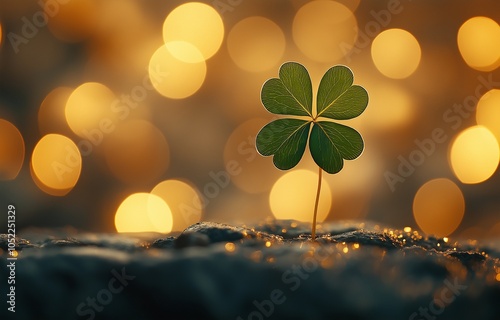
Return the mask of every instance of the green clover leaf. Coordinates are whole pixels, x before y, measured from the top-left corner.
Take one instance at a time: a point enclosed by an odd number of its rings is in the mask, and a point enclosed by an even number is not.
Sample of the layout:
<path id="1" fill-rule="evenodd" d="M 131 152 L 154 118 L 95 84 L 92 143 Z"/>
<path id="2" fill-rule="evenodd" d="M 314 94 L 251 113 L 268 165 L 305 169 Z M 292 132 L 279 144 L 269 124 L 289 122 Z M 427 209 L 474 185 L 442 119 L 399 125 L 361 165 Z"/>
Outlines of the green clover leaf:
<path id="1" fill-rule="evenodd" d="M 368 104 L 368 95 L 365 89 L 358 85 L 353 85 L 353 73 L 348 67 L 339 65 L 329 69 L 322 78 L 318 89 L 316 113 L 312 109 L 313 100 L 311 79 L 305 67 L 295 62 L 287 62 L 280 67 L 279 78 L 272 78 L 264 83 L 261 93 L 261 99 L 264 106 L 269 112 L 279 115 L 298 116 L 302 118 L 282 118 L 273 121 L 263 127 L 259 132 L 256 138 L 256 147 L 259 153 L 264 156 L 273 156 L 273 162 L 276 167 L 283 170 L 287 170 L 296 166 L 303 156 L 309 139 L 309 149 L 314 160 L 319 167 L 318 184 L 314 209 L 311 237 L 314 241 L 316 234 L 316 223 L 322 175 L 323 170 L 331 174 L 338 173 L 343 168 L 344 160 L 353 160 L 360 156 L 364 148 L 364 143 L 361 135 L 353 128 L 331 121 L 352 119 L 363 113 Z"/>
<path id="2" fill-rule="evenodd" d="M 310 121 L 295 119 L 278 119 L 264 126 L 257 137 L 257 148 L 260 153 L 265 156 L 274 155 L 273 162 L 277 168 L 284 170 L 290 169 L 296 166 L 302 157 L 305 150 L 309 133 Z"/>
<path id="3" fill-rule="evenodd" d="M 282 65 L 279 72 L 279 78 L 268 79 L 262 89 L 261 99 L 264 106 L 270 113 L 278 114 L 304 116 L 312 116 L 312 84 L 308 73 L 305 67 L 297 63 L 288 62 Z"/>
<path id="4" fill-rule="evenodd" d="M 309 117 L 308 120 L 290 118 L 278 119 L 263 127 L 256 137 L 256 149 L 264 156 L 274 156 L 273 161 L 276 167 L 283 170 L 287 170 L 296 166 L 304 154 L 308 138 L 311 155 L 318 166 L 325 171 L 332 174 L 337 173 L 343 168 L 344 160 L 353 160 L 360 156 L 364 148 L 364 143 L 361 135 L 353 128 L 330 121 L 319 121 L 319 117 L 336 120 L 345 120 L 357 117 L 365 110 L 368 104 L 368 95 L 365 89 L 358 85 L 353 85 L 353 73 L 348 67 L 339 65 L 329 69 L 320 81 L 317 97 L 317 111 L 313 114 L 312 105 L 312 86 L 310 77 L 305 67 L 295 62 L 287 62 L 280 67 L 279 78 L 268 79 L 262 88 L 261 99 L 264 106 L 269 112 L 280 115 L 303 116 Z"/>

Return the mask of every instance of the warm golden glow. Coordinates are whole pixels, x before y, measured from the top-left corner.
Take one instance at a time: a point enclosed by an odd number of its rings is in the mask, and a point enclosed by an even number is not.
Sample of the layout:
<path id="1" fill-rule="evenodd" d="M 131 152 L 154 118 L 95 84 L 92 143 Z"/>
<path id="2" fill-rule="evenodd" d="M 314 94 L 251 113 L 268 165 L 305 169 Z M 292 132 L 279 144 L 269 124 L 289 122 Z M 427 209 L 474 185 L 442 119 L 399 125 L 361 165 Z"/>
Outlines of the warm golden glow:
<path id="1" fill-rule="evenodd" d="M 230 253 L 235 251 L 235 244 L 231 242 L 229 242 L 225 244 L 225 247 L 226 251 L 230 252 Z"/>
<path id="2" fill-rule="evenodd" d="M 498 142 L 500 139 L 500 89 L 493 89 L 488 92 L 482 96 L 477 105 L 476 110 L 476 120 L 478 125 L 482 125 L 488 128 L 495 136 Z"/>
<path id="3" fill-rule="evenodd" d="M 454 232 L 461 222 L 464 214 L 465 206 L 464 198 L 461 191 L 457 185 L 448 179 L 441 178 L 429 181 L 419 188 L 415 196 L 413 203 L 413 214 L 416 222 L 423 232 L 440 237 L 447 236 Z"/>
<path id="4" fill-rule="evenodd" d="M 144 120 L 131 120 L 122 123 L 111 133 L 104 139 L 104 152 L 107 165 L 112 174 L 120 180 L 128 184 L 147 183 L 159 178 L 167 170 L 169 163 L 169 148 L 166 140 L 161 131 L 149 122 Z"/>
<path id="5" fill-rule="evenodd" d="M 375 187 L 373 183 L 380 174 L 380 170 L 382 170 L 383 164 L 379 158 L 368 149 L 364 151 L 363 155 L 354 161 L 345 161 L 342 171 L 337 174 L 324 174 L 323 177 L 328 182 L 330 186 L 343 186 L 340 188 L 332 188 L 332 206 L 329 218 L 333 220 L 337 220 L 364 219 L 369 211 L 372 194 Z M 312 166 L 316 166 L 312 159 L 306 156 L 305 158 L 310 160 Z M 352 126 L 358 129 L 362 126 L 357 125 Z M 365 134 L 361 130 L 360 134 Z M 370 144 L 366 143 L 367 147 Z"/>
<path id="6" fill-rule="evenodd" d="M 350 9 L 350 10 L 354 12 L 358 7 L 360 3 L 361 0 L 337 0 L 335 1 L 344 5 Z"/>
<path id="7" fill-rule="evenodd" d="M 399 79 L 405 78 L 411 75 L 417 68 L 420 62 L 421 56 L 421 51 L 420 46 L 417 40 L 412 34 L 405 30 L 399 29 L 389 29 L 379 34 L 372 42 L 371 53 L 374 64 L 381 73 L 390 78 Z"/>
<path id="8" fill-rule="evenodd" d="M 197 47 L 190 43 L 185 41 L 172 41 L 164 44 L 168 51 L 174 58 L 186 63 L 196 63 L 203 62 L 204 59 L 201 53 L 197 48 Z"/>
<path id="9" fill-rule="evenodd" d="M 88 82 L 79 86 L 72 92 L 67 101 L 65 109 L 65 115 L 67 123 L 73 132 L 81 137 L 92 141 L 99 134 L 95 134 L 96 131 L 106 131 L 103 127 L 108 128 L 116 122 L 117 114 L 112 111 L 112 107 L 117 98 L 109 88 L 101 83 L 93 82 Z"/>
<path id="10" fill-rule="evenodd" d="M 335 0 L 335 2 L 339 3 L 345 6 L 350 10 L 353 12 L 355 12 L 359 5 L 361 0 Z M 290 2 L 294 9 L 295 10 L 297 10 L 306 2 L 302 0 L 291 0 L 288 2 Z"/>
<path id="11" fill-rule="evenodd" d="M 38 186 L 44 191 L 52 195 L 60 196 L 68 193 L 76 184 L 80 176 L 82 165 L 82 160 L 81 155 L 75 143 L 67 137 L 57 134 L 48 134 L 41 138 L 34 148 L 31 159 L 31 171 L 33 179 Z"/>
<path id="12" fill-rule="evenodd" d="M 153 55 L 149 63 L 149 72 L 150 78 L 155 89 L 162 95 L 169 98 L 178 99 L 189 97 L 199 90 L 205 80 L 206 72 L 206 64 L 197 48 L 189 43 L 184 43 L 174 42 L 161 46 Z M 199 57 L 201 61 L 193 63 L 182 61 L 173 56 L 172 52 L 184 52 L 183 56 L 192 59 Z"/>
<path id="13" fill-rule="evenodd" d="M 474 126 L 461 132 L 453 142 L 451 146 L 450 159 L 450 163 L 454 173 L 461 182 L 469 184 L 481 183 L 491 177 L 496 170 L 499 163 L 500 157 L 499 145 L 494 135 L 485 126 Z"/>
<path id="14" fill-rule="evenodd" d="M 486 17 L 473 17 L 462 24 L 458 32 L 457 41 L 460 52 L 467 65 L 477 70 L 484 71 L 491 71 L 497 68 L 500 64 L 500 27 L 496 21 Z"/>
<path id="15" fill-rule="evenodd" d="M 253 72 L 262 72 L 276 66 L 280 61 L 285 51 L 286 44 L 285 37 L 279 26 L 269 19 L 261 17 L 251 17 L 240 21 L 233 27 L 228 36 L 227 42 L 229 54 L 237 66 L 246 71 Z"/>
<path id="16" fill-rule="evenodd" d="M 318 181 L 318 174 L 308 170 L 295 170 L 286 173 L 280 178 L 276 182 L 272 188 L 270 195 L 270 204 L 271 210 L 276 219 L 293 219 L 306 222 L 312 222 Z M 319 204 L 317 221 L 322 223 L 328 215 L 331 205 L 332 200 L 331 191 L 327 181 L 323 177 Z"/>
<path id="17" fill-rule="evenodd" d="M 57 87 L 47 94 L 47 95 L 41 104 L 38 113 L 38 120 L 39 132 L 43 135 L 51 133 L 68 134 L 71 132 L 66 121 L 65 112 L 66 103 L 73 90 L 68 87 Z"/>
<path id="18" fill-rule="evenodd" d="M 366 122 L 369 126 L 373 126 L 376 130 L 393 130 L 396 128 L 402 128 L 410 123 L 415 115 L 414 104 L 411 97 L 403 87 L 394 84 L 382 83 L 379 82 L 372 85 L 366 85 L 365 87 L 370 94 L 370 107 L 365 111 L 364 115 L 366 115 L 365 119 L 370 119 Z M 389 99 L 386 97 L 392 97 Z"/>
<path id="19" fill-rule="evenodd" d="M 173 41 L 182 41 L 190 43 L 196 47 L 202 55 L 200 60 L 197 56 L 194 61 L 192 56 L 186 57 L 176 51 L 172 52 L 173 56 L 182 61 L 197 62 L 205 60 L 213 56 L 220 49 L 224 35 L 224 27 L 222 19 L 217 11 L 209 5 L 198 2 L 189 2 L 176 7 L 166 18 L 163 25 L 163 39 L 166 44 Z"/>
<path id="20" fill-rule="evenodd" d="M 103 1 L 95 0 L 99 5 L 98 14 L 100 18 L 93 37 L 85 44 L 87 60 L 85 64 L 86 74 L 91 75 L 101 74 L 104 68 L 107 75 L 115 75 L 119 78 L 106 77 L 110 84 L 118 78 L 138 81 L 144 74 L 144 70 L 148 63 L 152 53 L 161 43 L 161 25 L 159 25 L 161 17 L 155 17 L 154 22 L 152 18 L 144 9 L 144 2 L 124 0 L 109 0 Z M 126 88 L 118 86 L 121 93 L 127 94 L 132 87 Z"/>
<path id="21" fill-rule="evenodd" d="M 484 229 L 476 226 L 472 226 L 465 229 L 460 233 L 459 237 L 463 239 L 474 241 L 478 241 L 476 239 L 484 237 L 485 233 L 484 234 Z"/>
<path id="22" fill-rule="evenodd" d="M 356 18 L 351 11 L 345 6 L 339 3 L 332 1 L 321 1 L 310 1 L 299 9 L 294 18 L 292 31 L 294 40 L 299 49 L 309 58 L 319 62 L 333 62 L 339 60 L 347 54 L 354 45 L 357 37 L 358 31 Z"/>
<path id="23" fill-rule="evenodd" d="M 3 35 L 2 25 L 0 22 L 0 46 L 2 45 Z"/>
<path id="24" fill-rule="evenodd" d="M 268 123 L 268 120 L 260 118 L 255 118 L 246 121 L 237 127 L 230 136 L 225 144 L 224 153 L 224 159 L 226 170 L 231 176 L 231 180 L 237 187 L 246 192 L 251 193 L 258 193 L 270 190 L 275 181 L 283 174 L 272 165 L 272 157 L 263 157 L 259 155 L 256 150 L 255 143 L 256 135 L 261 128 Z"/>
<path id="25" fill-rule="evenodd" d="M 172 229 L 172 217 L 169 206 L 158 196 L 147 193 L 135 193 L 126 198 L 120 205 L 115 214 L 115 226 L 118 232 L 150 232 L 169 233 Z"/>
<path id="26" fill-rule="evenodd" d="M 71 42 L 79 41 L 83 40 L 91 35 L 97 25 L 98 14 L 99 10 L 97 2 L 94 0 L 77 0 L 55 1 L 44 0 L 44 10 L 48 18 L 48 28 L 54 36 L 60 40 Z"/>
<path id="27" fill-rule="evenodd" d="M 64 189 L 60 189 L 52 188 L 44 184 L 37 176 L 34 172 L 32 162 L 30 162 L 30 172 L 32 179 L 35 184 L 39 189 L 47 194 L 54 196 L 64 196 L 69 193 L 72 189 L 73 188 Z"/>
<path id="28" fill-rule="evenodd" d="M 22 167 L 24 161 L 25 149 L 24 139 L 18 129 L 13 124 L 6 120 L 0 119 L 0 180 L 11 180 L 16 178 Z"/>
<path id="29" fill-rule="evenodd" d="M 202 214 L 202 205 L 200 196 L 196 189 L 186 182 L 178 180 L 165 180 L 154 187 L 151 193 L 160 197 L 167 203 L 171 211 L 173 219 L 173 224 L 172 231 L 182 231 L 191 225 L 199 222 Z"/>

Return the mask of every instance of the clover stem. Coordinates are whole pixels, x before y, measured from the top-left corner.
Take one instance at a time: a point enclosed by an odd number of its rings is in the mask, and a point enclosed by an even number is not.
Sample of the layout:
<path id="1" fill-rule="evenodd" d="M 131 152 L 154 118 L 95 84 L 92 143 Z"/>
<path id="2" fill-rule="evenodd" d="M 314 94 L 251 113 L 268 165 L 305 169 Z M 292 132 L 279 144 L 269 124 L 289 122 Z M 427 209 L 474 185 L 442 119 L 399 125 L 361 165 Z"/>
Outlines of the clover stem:
<path id="1" fill-rule="evenodd" d="M 320 193 L 321 189 L 322 175 L 322 171 L 321 167 L 317 167 L 319 168 L 318 183 L 317 192 L 315 202 L 313 218 L 312 227 L 312 240 L 315 241 L 316 233 L 316 228 L 317 214 L 319 202 Z"/>

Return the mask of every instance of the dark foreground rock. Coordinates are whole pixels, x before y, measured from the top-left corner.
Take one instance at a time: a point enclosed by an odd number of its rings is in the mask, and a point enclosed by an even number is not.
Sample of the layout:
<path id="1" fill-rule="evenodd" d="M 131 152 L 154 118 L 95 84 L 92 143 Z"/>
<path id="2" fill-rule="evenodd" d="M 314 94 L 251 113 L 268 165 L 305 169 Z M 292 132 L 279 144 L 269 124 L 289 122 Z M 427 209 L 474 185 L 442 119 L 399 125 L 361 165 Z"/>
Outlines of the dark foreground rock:
<path id="1" fill-rule="evenodd" d="M 317 242 L 310 241 L 309 225 L 293 221 L 277 221 L 251 227 L 236 227 L 213 223 L 201 223 L 191 226 L 178 236 L 162 238 L 159 234 L 73 234 L 69 237 L 49 237 L 46 233 L 26 232 L 16 246 L 18 254 L 15 264 L 15 313 L 8 311 L 7 296 L 12 291 L 7 282 L 11 274 L 7 237 L 0 237 L 1 258 L 0 273 L 2 304 L 0 319 L 278 319 L 500 319 L 500 246 L 463 242 L 457 243 L 452 239 L 424 238 L 414 231 L 404 232 L 362 223 L 322 224 Z"/>

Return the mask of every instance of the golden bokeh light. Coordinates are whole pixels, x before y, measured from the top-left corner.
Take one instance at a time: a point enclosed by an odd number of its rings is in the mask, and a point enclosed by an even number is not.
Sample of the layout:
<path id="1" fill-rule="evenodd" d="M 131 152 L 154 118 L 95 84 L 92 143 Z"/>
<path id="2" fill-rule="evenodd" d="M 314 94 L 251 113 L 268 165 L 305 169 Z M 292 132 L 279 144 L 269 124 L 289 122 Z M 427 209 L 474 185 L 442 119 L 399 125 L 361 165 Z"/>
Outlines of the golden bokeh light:
<path id="1" fill-rule="evenodd" d="M 209 5 L 198 2 L 189 2 L 176 7 L 166 18 L 163 25 L 163 37 L 165 44 L 174 41 L 181 41 L 190 43 L 196 47 L 201 54 L 201 59 L 192 60 L 193 56 L 190 55 L 189 62 L 200 62 L 213 56 L 219 49 L 222 43 L 224 36 L 224 27 L 222 19 L 217 11 Z M 176 51 L 170 52 L 178 59 L 182 61 L 186 61 L 184 55 L 180 54 Z"/>
<path id="2" fill-rule="evenodd" d="M 128 232 L 149 232 L 168 233 L 172 231 L 172 215 L 169 207 L 165 201 L 158 196 L 147 193 L 136 193 L 129 196 L 121 203 L 116 212 L 115 217 L 115 226 L 117 231 L 121 233 Z"/>
<path id="3" fill-rule="evenodd" d="M 500 89 L 492 89 L 485 94 L 481 97 L 477 104 L 476 111 L 476 121 L 478 125 L 482 125 L 488 128 L 495 136 L 498 142 L 500 139 Z"/>
<path id="4" fill-rule="evenodd" d="M 106 137 L 103 144 L 105 157 L 108 168 L 115 177 L 121 181 L 130 184 L 134 184 L 147 183 L 159 178 L 167 170 L 169 163 L 169 147 L 165 138 L 161 131 L 149 122 L 144 120 L 129 120 L 118 125 L 115 130 Z"/>
<path id="5" fill-rule="evenodd" d="M 361 0 L 335 0 L 335 2 L 339 3 L 345 6 L 350 9 L 353 13 L 357 9 L 359 5 Z M 290 2 L 295 10 L 299 9 L 302 5 L 303 6 L 305 1 L 301 0 L 291 0 L 287 1 Z"/>
<path id="6" fill-rule="evenodd" d="M 98 1 L 94 0 L 72 0 L 61 2 L 56 1 L 44 0 L 44 4 L 43 9 L 48 18 L 47 23 L 50 31 L 57 39 L 69 42 L 74 42 L 83 40 L 87 38 L 93 33 L 97 23 Z"/>
<path id="7" fill-rule="evenodd" d="M 202 213 L 202 204 L 200 196 L 196 189 L 188 183 L 180 180 L 165 180 L 156 185 L 151 192 L 151 194 L 161 197 L 169 206 L 173 219 L 173 224 L 172 231 L 182 231 L 191 225 L 200 221 Z"/>
<path id="8" fill-rule="evenodd" d="M 189 62 L 183 61 L 175 57 L 171 52 L 184 52 L 183 56 L 195 60 L 197 56 L 202 58 L 201 54 L 196 47 L 188 43 L 173 42 L 162 46 L 153 54 L 149 62 L 149 75 L 155 89 L 163 96 L 174 99 L 182 99 L 191 96 L 199 90 L 205 80 L 206 72 L 206 64 L 204 60 L 197 62 Z"/>
<path id="9" fill-rule="evenodd" d="M 74 90 L 68 87 L 57 87 L 47 94 L 47 95 L 41 104 L 38 113 L 38 125 L 40 134 L 45 135 L 50 133 L 69 134 L 71 131 L 66 121 L 65 112 L 66 102 L 73 91 Z"/>
<path id="10" fill-rule="evenodd" d="M 269 122 L 265 119 L 261 118 L 255 118 L 246 121 L 237 127 L 230 136 L 225 144 L 224 153 L 224 160 L 227 172 L 231 173 L 231 180 L 237 187 L 246 192 L 251 193 L 258 193 L 270 190 L 275 181 L 283 174 L 274 168 L 271 157 L 263 157 L 259 155 L 256 150 L 255 143 L 256 135 L 261 128 Z"/>
<path id="11" fill-rule="evenodd" d="M 260 72 L 268 70 L 278 64 L 284 54 L 286 45 L 285 36 L 279 26 L 272 21 L 266 18 L 257 16 L 244 19 L 239 22 L 233 27 L 228 36 L 227 43 L 229 54 L 236 65 L 243 70 L 251 72 Z"/>
<path id="12" fill-rule="evenodd" d="M 473 126 L 461 132 L 452 143 L 449 157 L 450 165 L 457 178 L 462 182 L 468 184 L 473 184 L 483 182 L 492 176 L 498 167 L 500 156 L 499 145 L 493 133 L 483 126 Z"/>
<path id="13" fill-rule="evenodd" d="M 440 237 L 447 236 L 454 232 L 461 222 L 465 211 L 465 202 L 461 191 L 457 185 L 449 179 L 441 178 L 429 181 L 420 187 L 414 198 L 413 205 L 413 213 L 415 221 L 423 232 Z"/>
<path id="14" fill-rule="evenodd" d="M 197 48 L 197 47 L 190 43 L 185 41 L 171 41 L 164 45 L 170 54 L 176 59 L 183 62 L 192 64 L 190 63 L 194 64 L 205 61 L 201 53 Z"/>
<path id="15" fill-rule="evenodd" d="M 73 189 L 79 179 L 82 167 L 82 160 L 80 152 L 75 143 L 70 139 L 62 135 L 56 134 L 48 134 L 41 138 L 35 147 L 32 154 L 30 166 L 33 180 L 43 191 L 52 195 L 61 196 L 66 194 Z"/>
<path id="16" fill-rule="evenodd" d="M 6 120 L 0 118 L 0 180 L 11 180 L 16 178 L 20 171 L 24 162 L 25 150 L 25 145 L 23 137 L 17 128 L 13 124 Z"/>
<path id="17" fill-rule="evenodd" d="M 353 13 L 346 6 L 334 1 L 330 1 L 321 0 L 307 3 L 298 10 L 294 18 L 292 30 L 294 40 L 299 50 L 309 58 L 318 62 L 333 62 L 340 59 L 350 52 L 356 40 L 358 32 L 357 21 Z"/>
<path id="18" fill-rule="evenodd" d="M 235 251 L 236 247 L 234 243 L 230 242 L 229 242 L 224 245 L 226 251 L 231 253 Z"/>
<path id="19" fill-rule="evenodd" d="M 457 39 L 459 50 L 465 62 L 471 67 L 480 71 L 491 71 L 500 66 L 500 27 L 496 21 L 486 17 L 473 17 L 462 24 L 458 32 Z"/>
<path id="20" fill-rule="evenodd" d="M 0 22 L 0 46 L 2 45 L 3 35 L 2 25 Z"/>
<path id="21" fill-rule="evenodd" d="M 65 111 L 66 122 L 74 133 L 81 137 L 92 141 L 98 139 L 100 144 L 102 139 L 97 137 L 111 130 L 117 120 L 117 113 L 113 111 L 113 107 L 118 100 L 112 91 L 106 86 L 100 83 L 94 82 L 87 82 L 76 88 L 71 94 L 67 100 Z"/>
<path id="22" fill-rule="evenodd" d="M 91 74 L 98 73 L 105 68 L 107 73 L 112 74 L 118 77 L 134 78 L 143 76 L 144 72 L 144 68 L 148 63 L 152 52 L 154 52 L 162 41 L 158 37 L 158 27 L 157 23 L 151 24 L 151 17 L 142 10 L 142 2 L 126 0 L 108 0 L 106 1 L 98 1 L 99 5 L 99 9 L 97 13 L 99 21 L 96 27 L 95 34 L 88 42 L 86 46 L 88 59 L 86 65 L 87 74 Z"/>
<path id="23" fill-rule="evenodd" d="M 370 205 L 375 187 L 374 182 L 377 181 L 384 164 L 379 157 L 378 153 L 366 149 L 361 157 L 352 162 L 348 161 L 345 162 L 342 171 L 337 174 L 324 174 L 323 176 L 330 186 L 338 186 L 332 188 L 332 206 L 330 210 L 329 220 L 344 220 L 365 219 L 370 209 Z M 315 165 L 314 161 L 311 165 Z"/>
<path id="24" fill-rule="evenodd" d="M 359 5 L 361 0 L 336 0 L 336 2 L 340 3 L 346 6 L 347 7 L 353 12 L 357 9 Z"/>
<path id="25" fill-rule="evenodd" d="M 384 75 L 390 78 L 397 79 L 402 79 L 407 77 L 414 73 L 420 63 L 421 57 L 421 49 L 417 40 L 412 34 L 405 30 L 401 29 L 390 29 L 382 32 L 373 40 L 371 50 L 372 59 L 377 69 Z"/>
<path id="26" fill-rule="evenodd" d="M 396 128 L 401 128 L 409 124 L 414 118 L 415 112 L 413 99 L 404 88 L 395 84 L 381 83 L 380 81 L 371 85 L 365 85 L 365 87 L 370 94 L 370 108 L 367 108 L 364 114 L 366 115 L 365 119 L 369 119 L 367 124 L 378 130 L 392 130 Z M 392 97 L 389 99 L 386 97 Z"/>
<path id="27" fill-rule="evenodd" d="M 58 196 L 60 197 L 64 196 L 69 193 L 72 189 L 73 188 L 64 189 L 60 189 L 52 188 L 44 184 L 37 176 L 34 172 L 32 162 L 30 162 L 30 172 L 32 179 L 35 184 L 39 189 L 47 194 L 54 196 Z"/>
<path id="28" fill-rule="evenodd" d="M 300 169 L 286 173 L 280 178 L 276 182 L 272 188 L 269 199 L 271 210 L 276 219 L 293 219 L 306 222 L 312 222 L 318 181 L 318 174 L 309 170 Z M 331 191 L 328 183 L 323 177 L 318 212 L 317 221 L 320 222 L 324 221 L 328 215 L 332 201 Z"/>

